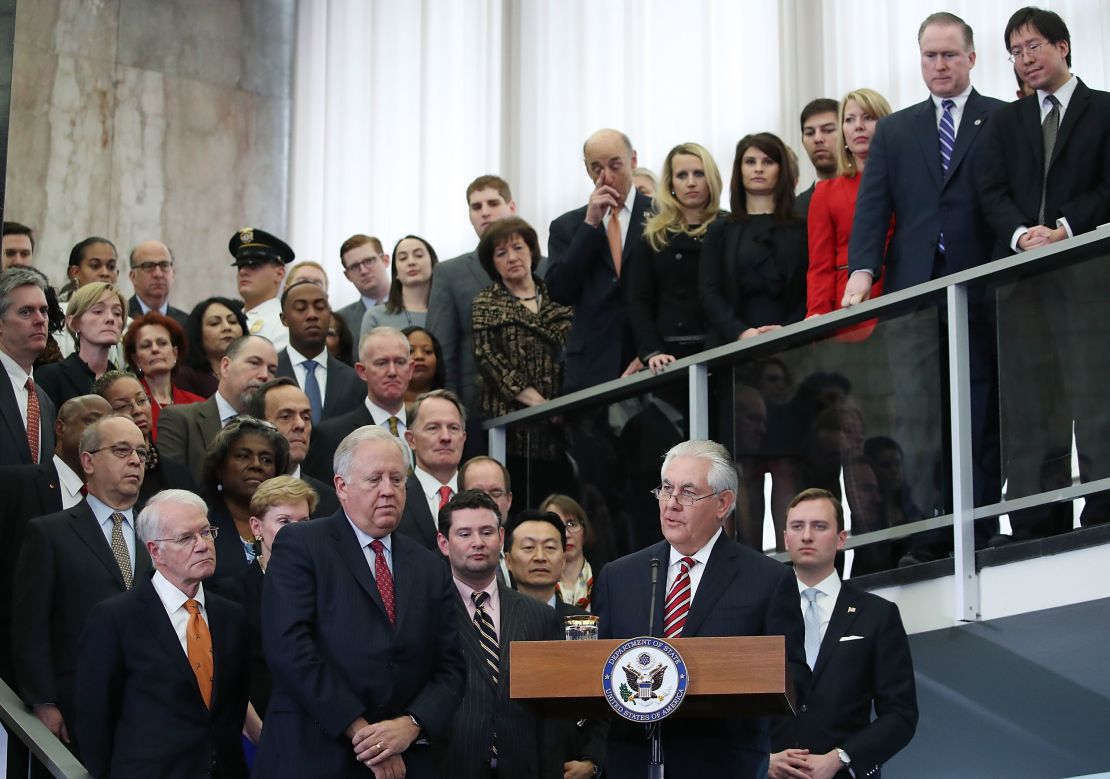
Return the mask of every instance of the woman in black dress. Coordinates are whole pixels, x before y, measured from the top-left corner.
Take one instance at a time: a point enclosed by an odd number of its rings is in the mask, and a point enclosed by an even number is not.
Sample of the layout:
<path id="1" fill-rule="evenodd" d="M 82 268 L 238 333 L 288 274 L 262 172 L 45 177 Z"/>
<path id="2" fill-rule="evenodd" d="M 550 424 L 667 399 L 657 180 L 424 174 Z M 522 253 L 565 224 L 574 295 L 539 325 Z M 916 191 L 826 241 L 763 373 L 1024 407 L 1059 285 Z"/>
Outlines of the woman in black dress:
<path id="1" fill-rule="evenodd" d="M 75 351 L 62 360 L 42 367 L 35 374 L 36 381 L 58 408 L 71 398 L 89 393 L 96 378 L 117 367 L 110 361 L 110 352 L 118 346 L 126 318 L 127 307 L 123 295 L 114 284 L 103 282 L 92 282 L 84 285 L 74 292 L 66 307 L 66 326 L 75 343 Z"/>
<path id="2" fill-rule="evenodd" d="M 655 373 L 674 361 L 705 349 L 707 326 L 699 298 L 699 271 L 702 243 L 709 228 L 722 214 L 719 208 L 722 180 L 716 164 L 707 149 L 695 143 L 684 143 L 673 148 L 667 156 L 662 169 L 662 182 L 653 199 L 654 212 L 647 222 L 628 273 L 628 315 L 636 341 L 638 358 Z"/>
<path id="3" fill-rule="evenodd" d="M 796 168 L 783 142 L 771 133 L 746 135 L 737 145 L 730 187 L 731 216 L 712 225 L 703 243 L 701 275 L 699 281 L 700 299 L 711 329 L 707 347 L 756 336 L 800 320 L 805 315 L 808 256 L 806 222 L 793 215 Z"/>
<path id="4" fill-rule="evenodd" d="M 248 328 L 241 302 L 222 297 L 210 297 L 197 304 L 190 313 L 185 326 L 186 341 L 188 346 L 185 358 L 179 365 L 175 378 L 175 386 L 208 399 L 214 394 L 218 385 L 219 365 L 228 345 L 234 340 L 248 332 Z"/>

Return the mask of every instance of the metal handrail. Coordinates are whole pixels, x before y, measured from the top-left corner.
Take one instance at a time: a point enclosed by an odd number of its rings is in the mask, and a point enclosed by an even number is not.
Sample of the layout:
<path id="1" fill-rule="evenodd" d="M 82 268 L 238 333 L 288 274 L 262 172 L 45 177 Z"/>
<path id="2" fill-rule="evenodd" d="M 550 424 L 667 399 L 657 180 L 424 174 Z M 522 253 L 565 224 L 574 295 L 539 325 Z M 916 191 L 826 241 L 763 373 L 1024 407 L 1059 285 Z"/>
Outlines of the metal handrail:
<path id="1" fill-rule="evenodd" d="M 57 779 L 91 779 L 91 775 L 79 761 L 57 737 L 29 710 L 22 700 L 7 683 L 0 679 L 0 720 L 7 729 L 10 735 L 22 742 L 36 759 Z"/>

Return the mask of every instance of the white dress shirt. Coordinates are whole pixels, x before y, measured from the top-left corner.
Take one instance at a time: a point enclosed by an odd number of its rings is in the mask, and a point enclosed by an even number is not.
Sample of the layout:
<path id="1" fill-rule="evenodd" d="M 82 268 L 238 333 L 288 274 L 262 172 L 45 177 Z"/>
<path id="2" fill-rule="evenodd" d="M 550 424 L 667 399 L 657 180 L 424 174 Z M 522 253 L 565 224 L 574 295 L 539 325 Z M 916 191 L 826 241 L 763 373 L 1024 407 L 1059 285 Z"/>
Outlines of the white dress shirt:
<path id="1" fill-rule="evenodd" d="M 319 387 L 321 403 L 326 399 L 327 375 L 327 364 L 328 354 L 325 348 L 319 354 L 313 357 L 306 357 L 289 345 L 287 351 L 296 379 L 302 390 L 306 391 L 307 370 L 304 365 L 305 360 L 312 359 L 317 363 L 314 372 Z"/>
<path id="2" fill-rule="evenodd" d="M 187 636 L 187 627 L 191 615 L 185 607 L 189 597 L 166 579 L 160 571 L 156 571 L 152 578 L 153 585 L 165 609 L 184 652 L 188 657 Z M 192 600 L 198 601 L 200 615 L 210 627 L 205 604 L 205 595 L 202 582 Z"/>
<path id="3" fill-rule="evenodd" d="M 288 330 L 280 321 L 281 307 L 279 297 L 269 299 L 249 310 L 244 312 L 247 320 L 249 334 L 263 336 L 271 341 L 276 351 L 280 352 L 289 345 Z"/>
<path id="4" fill-rule="evenodd" d="M 350 526 L 358 539 L 362 551 L 371 572 L 376 577 L 376 572 L 375 568 L 376 554 L 370 545 L 375 539 L 363 531 L 345 515 Z M 391 534 L 379 538 L 383 545 L 383 552 L 387 565 L 392 575 L 394 571 L 392 556 L 392 543 Z"/>
<path id="5" fill-rule="evenodd" d="M 414 470 L 414 474 L 420 484 L 425 497 L 435 526 L 433 531 L 438 533 L 438 516 L 440 501 L 439 489 L 445 485 L 450 488 L 453 496 L 458 494 L 458 474 L 457 469 L 448 482 L 442 484 L 438 479 L 417 466 Z"/>
<path id="6" fill-rule="evenodd" d="M 137 293 L 135 297 L 139 305 L 143 315 L 147 314 L 154 310 L 163 315 L 168 315 L 168 298 L 158 309 L 152 309 Z"/>
<path id="7" fill-rule="evenodd" d="M 671 546 L 667 572 L 666 593 L 669 593 L 680 571 L 680 563 L 683 558 L 688 556 L 693 558 L 696 562 L 689 572 L 691 582 L 690 593 L 690 600 L 692 604 L 713 547 L 724 530 L 719 528 L 710 541 L 692 555 L 685 555 Z"/>
<path id="8" fill-rule="evenodd" d="M 105 537 L 107 543 L 110 549 L 113 526 L 111 515 L 117 512 L 125 516 L 121 528 L 132 567 L 132 573 L 135 569 L 135 538 L 133 512 L 133 508 L 121 509 L 116 509 L 107 505 L 90 493 L 86 499 L 96 518 Z"/>
<path id="9" fill-rule="evenodd" d="M 402 441 L 404 441 L 404 434 L 407 430 L 407 410 L 404 406 L 396 413 L 387 410 L 375 404 L 368 397 L 365 401 L 365 405 L 371 416 L 375 424 L 384 427 L 388 429 L 388 419 L 392 416 L 397 417 L 398 423 L 398 431 Z"/>
<path id="10" fill-rule="evenodd" d="M 951 111 L 956 137 L 958 136 L 962 115 L 972 88 L 969 82 L 968 87 L 958 95 L 950 97 L 940 97 L 936 95 L 930 95 L 934 104 L 936 114 L 935 118 L 939 133 L 940 122 L 944 111 L 942 103 L 946 100 L 952 100 L 954 105 Z"/>
<path id="11" fill-rule="evenodd" d="M 221 428 L 226 426 L 228 422 L 237 417 L 240 413 L 217 391 L 214 395 L 220 417 Z"/>
<path id="12" fill-rule="evenodd" d="M 835 570 L 831 574 L 816 585 L 815 589 L 820 593 L 814 602 L 820 621 L 820 639 L 822 642 L 831 619 L 835 605 L 841 589 L 841 581 Z M 800 593 L 810 587 L 798 579 L 800 609 L 801 608 L 803 615 L 808 607 L 808 600 Z"/>
<path id="13" fill-rule="evenodd" d="M 634 186 L 631 186 L 626 196 L 621 209 L 617 212 L 617 216 L 620 222 L 622 241 L 621 245 L 623 254 L 628 242 L 628 230 L 632 220 L 632 207 L 637 192 Z M 602 227 L 607 232 L 609 223 L 614 214 L 611 209 L 602 217 Z"/>
<path id="14" fill-rule="evenodd" d="M 24 429 L 26 431 L 28 407 L 28 395 L 26 384 L 28 377 L 33 378 L 33 368 L 31 373 L 27 372 L 6 353 L 0 350 L 0 360 L 11 383 L 14 395 L 21 414 Z"/>
<path id="15" fill-rule="evenodd" d="M 82 500 L 81 489 L 84 485 L 83 479 L 68 466 L 56 453 L 53 458 L 53 462 L 59 477 L 59 490 L 63 509 L 68 509 L 74 506 Z"/>

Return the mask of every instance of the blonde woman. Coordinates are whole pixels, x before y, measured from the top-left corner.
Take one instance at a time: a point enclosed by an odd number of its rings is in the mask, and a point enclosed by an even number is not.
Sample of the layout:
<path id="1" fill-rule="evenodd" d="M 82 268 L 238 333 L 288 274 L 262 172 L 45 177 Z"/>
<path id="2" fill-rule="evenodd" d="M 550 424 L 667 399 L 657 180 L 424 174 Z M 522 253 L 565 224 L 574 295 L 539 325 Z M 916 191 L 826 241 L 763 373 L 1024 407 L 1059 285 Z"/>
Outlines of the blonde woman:
<path id="1" fill-rule="evenodd" d="M 44 366 L 37 370 L 35 376 L 37 383 L 51 398 L 57 408 L 71 398 L 91 393 L 94 380 L 116 367 L 111 360 L 112 350 L 117 350 L 125 323 L 127 306 L 124 296 L 114 284 L 103 282 L 89 282 L 78 288 L 71 297 L 66 307 L 66 327 L 73 340 L 75 351 L 59 362 Z"/>
<path id="2" fill-rule="evenodd" d="M 676 360 L 698 352 L 704 348 L 707 328 L 698 295 L 698 285 L 701 242 L 710 226 L 722 213 L 719 208 L 722 180 L 717 165 L 708 151 L 697 143 L 684 143 L 673 148 L 668 154 L 663 166 L 660 186 L 653 199 L 653 213 L 646 223 L 629 278 L 628 310 L 640 360 L 655 373 Z"/>
<path id="3" fill-rule="evenodd" d="M 840 101 L 838 113 L 839 139 L 837 146 L 837 177 L 817 183 L 811 201 L 808 220 L 809 264 L 807 276 L 807 317 L 829 313 L 839 308 L 848 278 L 848 248 L 857 195 L 874 133 L 879 119 L 892 113 L 888 101 L 873 90 L 864 88 L 850 92 Z M 881 282 L 877 279 L 872 287 L 871 298 L 881 292 Z"/>

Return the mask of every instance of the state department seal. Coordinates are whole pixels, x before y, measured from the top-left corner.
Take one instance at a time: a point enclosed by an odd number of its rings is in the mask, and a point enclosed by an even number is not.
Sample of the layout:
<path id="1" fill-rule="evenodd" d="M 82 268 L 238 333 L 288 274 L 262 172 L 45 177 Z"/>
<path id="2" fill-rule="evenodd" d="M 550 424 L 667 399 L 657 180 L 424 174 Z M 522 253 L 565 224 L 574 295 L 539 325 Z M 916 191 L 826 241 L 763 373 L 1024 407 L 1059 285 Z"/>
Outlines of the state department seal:
<path id="1" fill-rule="evenodd" d="M 618 715 L 633 722 L 648 723 L 660 721 L 674 712 L 684 699 L 689 681 L 686 664 L 678 651 L 664 639 L 650 637 L 639 637 L 625 641 L 612 652 L 604 666 L 602 683 L 603 693 L 610 706 Z"/>

